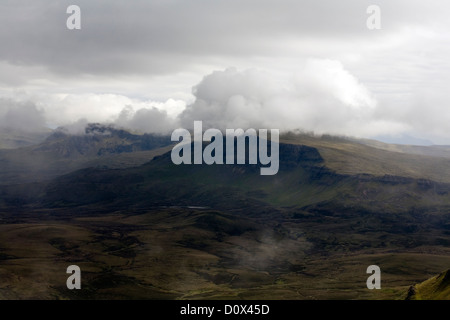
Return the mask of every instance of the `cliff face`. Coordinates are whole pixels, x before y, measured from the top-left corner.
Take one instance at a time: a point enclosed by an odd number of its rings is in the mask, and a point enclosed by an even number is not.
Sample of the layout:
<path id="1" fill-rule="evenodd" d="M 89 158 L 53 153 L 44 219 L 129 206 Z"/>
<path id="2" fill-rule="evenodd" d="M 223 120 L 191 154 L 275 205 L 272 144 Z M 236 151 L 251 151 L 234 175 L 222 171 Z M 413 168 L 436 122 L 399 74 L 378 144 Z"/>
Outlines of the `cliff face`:
<path id="1" fill-rule="evenodd" d="M 48 152 L 67 158 L 73 157 L 94 156 L 99 156 L 111 154 L 116 154 L 150 150 L 171 144 L 170 137 L 150 134 L 136 135 L 121 129 L 95 124 L 89 124 L 85 129 L 84 134 L 74 135 L 66 133 L 63 129 L 57 131 L 47 138 L 45 142 L 35 147 L 34 151 Z"/>

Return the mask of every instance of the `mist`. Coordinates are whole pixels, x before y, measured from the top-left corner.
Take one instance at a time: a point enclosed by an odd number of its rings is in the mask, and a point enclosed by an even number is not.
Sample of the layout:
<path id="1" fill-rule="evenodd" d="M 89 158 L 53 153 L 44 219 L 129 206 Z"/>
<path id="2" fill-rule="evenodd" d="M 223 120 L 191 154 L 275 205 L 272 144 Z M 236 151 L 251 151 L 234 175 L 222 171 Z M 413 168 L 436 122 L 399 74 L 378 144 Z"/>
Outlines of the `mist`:
<path id="1" fill-rule="evenodd" d="M 29 101 L 25 102 L 21 102 L 8 99 L 4 99 L 0 98 L 0 128 L 5 129 L 13 129 L 27 132 L 40 131 L 46 126 L 46 121 L 45 112 L 37 107 L 34 103 Z"/>

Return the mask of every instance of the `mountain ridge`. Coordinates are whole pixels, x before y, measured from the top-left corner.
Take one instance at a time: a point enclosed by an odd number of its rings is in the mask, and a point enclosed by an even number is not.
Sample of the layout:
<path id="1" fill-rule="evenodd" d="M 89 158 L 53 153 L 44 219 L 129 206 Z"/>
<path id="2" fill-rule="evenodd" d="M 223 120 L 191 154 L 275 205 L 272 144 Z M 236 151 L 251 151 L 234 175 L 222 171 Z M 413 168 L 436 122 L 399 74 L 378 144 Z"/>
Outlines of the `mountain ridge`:
<path id="1" fill-rule="evenodd" d="M 308 146 L 280 143 L 280 169 L 278 175 L 259 177 L 259 165 L 183 165 L 173 165 L 169 151 L 154 157 L 152 161 L 136 167 L 118 169 L 98 168 L 86 168 L 63 175 L 40 185 L 35 185 L 36 192 L 30 192 L 29 187 L 25 187 L 26 196 L 20 192 L 20 185 L 15 188 L 3 188 L 3 197 L 5 202 L 12 203 L 18 199 L 29 198 L 28 202 L 39 201 L 45 206 L 75 206 L 106 202 L 111 206 L 121 207 L 129 203 L 151 206 L 169 205 L 214 207 L 221 209 L 235 209 L 247 202 L 260 206 L 281 207 L 292 206 L 302 208 L 319 205 L 331 208 L 336 206 L 357 208 L 362 211 L 372 211 L 376 210 L 402 212 L 424 208 L 432 208 L 437 212 L 450 208 L 450 184 L 426 179 L 418 179 L 393 175 L 349 174 L 338 173 L 328 168 L 324 160 L 316 148 Z M 16 195 L 13 190 L 19 190 Z"/>
<path id="2" fill-rule="evenodd" d="M 172 144 L 169 137 L 149 134 L 138 135 L 132 134 L 124 130 L 97 124 L 90 124 L 85 129 L 84 134 L 70 134 L 61 129 L 54 132 L 44 141 L 39 144 L 11 150 L 0 150 L 0 185 L 44 181 L 82 168 L 91 167 L 130 167 L 142 164 L 151 160 L 154 156 L 167 151 L 168 146 Z"/>

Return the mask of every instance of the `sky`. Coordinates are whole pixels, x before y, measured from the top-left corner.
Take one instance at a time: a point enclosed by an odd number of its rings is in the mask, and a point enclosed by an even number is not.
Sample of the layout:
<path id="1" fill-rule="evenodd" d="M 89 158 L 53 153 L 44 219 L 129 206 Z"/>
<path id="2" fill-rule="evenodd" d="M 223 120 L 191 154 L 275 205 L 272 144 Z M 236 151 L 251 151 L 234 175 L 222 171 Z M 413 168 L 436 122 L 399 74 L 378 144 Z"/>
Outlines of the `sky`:
<path id="1" fill-rule="evenodd" d="M 66 126 L 77 128 L 88 122 L 110 123 L 145 132 L 169 133 L 177 127 L 192 128 L 194 120 L 203 120 L 204 127 L 227 128 L 260 128 L 303 131 L 388 140 L 392 142 L 427 141 L 436 144 L 450 144 L 450 63 L 450 2 L 443 0 L 418 1 L 412 0 L 381 1 L 351 0 L 334 1 L 264 0 L 139 0 L 127 1 L 105 0 L 0 0 L 0 126 L 31 130 L 45 126 L 49 127 Z M 71 14 L 65 11 L 71 5 L 79 5 L 81 30 L 68 30 L 66 23 Z M 380 29 L 368 29 L 366 20 L 372 15 L 366 11 L 371 4 L 380 7 Z"/>

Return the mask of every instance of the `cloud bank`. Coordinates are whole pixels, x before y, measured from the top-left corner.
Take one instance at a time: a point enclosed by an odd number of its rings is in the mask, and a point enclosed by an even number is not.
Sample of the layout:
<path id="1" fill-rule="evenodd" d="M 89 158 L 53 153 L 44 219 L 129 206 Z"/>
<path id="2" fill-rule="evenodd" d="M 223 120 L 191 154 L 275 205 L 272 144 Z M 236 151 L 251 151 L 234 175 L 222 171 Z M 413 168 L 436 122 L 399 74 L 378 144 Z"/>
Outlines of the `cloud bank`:
<path id="1" fill-rule="evenodd" d="M 193 90 L 196 100 L 179 116 L 182 126 L 189 126 L 195 120 L 203 120 L 206 126 L 221 128 L 277 128 L 281 130 L 291 130 L 300 129 L 320 133 L 355 134 L 377 123 L 372 118 L 377 104 L 376 100 L 365 86 L 352 75 L 337 61 L 312 59 L 307 61 L 301 70 L 296 74 L 284 79 L 278 79 L 265 72 L 253 69 L 242 71 L 232 68 L 221 71 L 217 71 L 205 77 Z"/>
<path id="2" fill-rule="evenodd" d="M 171 99 L 164 102 L 144 101 L 120 95 L 107 94 L 99 95 L 92 94 L 76 95 L 49 95 L 30 97 L 39 100 L 40 112 L 33 104 L 24 102 L 16 103 L 15 110 L 7 106 L 13 102 L 4 103 L 4 123 L 9 122 L 18 126 L 31 127 L 48 123 L 71 126 L 73 132 L 81 132 L 80 125 L 90 122 L 102 122 L 142 132 L 162 133 L 166 134 L 178 127 L 192 128 L 193 122 L 201 119 L 206 127 L 223 128 L 261 128 L 287 130 L 300 130 L 331 134 L 368 136 L 402 132 L 409 126 L 405 123 L 392 121 L 377 114 L 378 104 L 373 94 L 338 61 L 325 59 L 308 59 L 297 71 L 286 77 L 275 76 L 267 71 L 256 69 L 239 70 L 235 68 L 229 68 L 206 75 L 193 89 L 194 100 L 191 104 Z M 23 115 L 24 123 L 18 123 Z M 29 121 L 37 121 L 32 126 Z"/>

